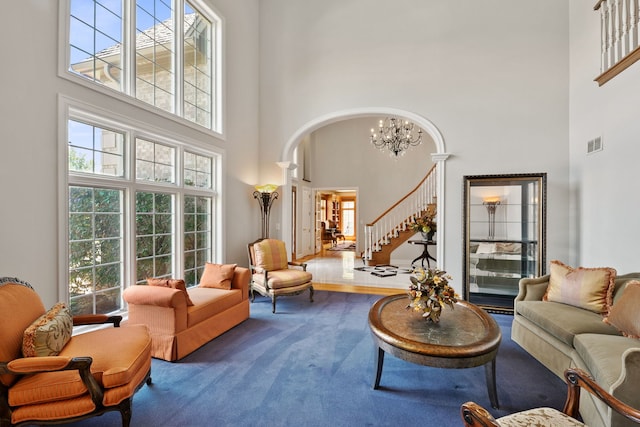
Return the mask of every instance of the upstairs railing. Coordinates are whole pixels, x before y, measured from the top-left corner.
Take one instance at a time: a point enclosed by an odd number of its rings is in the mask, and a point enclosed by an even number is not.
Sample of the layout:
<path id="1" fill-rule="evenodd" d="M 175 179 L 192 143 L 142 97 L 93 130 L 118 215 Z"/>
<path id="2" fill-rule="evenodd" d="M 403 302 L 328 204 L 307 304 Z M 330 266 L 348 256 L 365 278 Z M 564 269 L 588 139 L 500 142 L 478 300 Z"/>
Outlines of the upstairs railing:
<path id="1" fill-rule="evenodd" d="M 427 174 L 415 188 L 392 206 L 372 222 L 365 225 L 364 236 L 364 242 L 363 261 L 372 260 L 372 253 L 380 250 L 382 245 L 388 244 L 392 237 L 397 237 L 400 231 L 406 230 L 411 222 L 416 218 L 422 215 L 429 205 L 436 202 L 437 186 L 436 165 L 434 165 Z"/>
<path id="2" fill-rule="evenodd" d="M 599 0 L 593 9 L 599 11 L 601 20 L 601 75 L 595 79 L 600 86 L 608 81 L 640 59 L 640 49 L 639 45 L 640 35 L 640 0 Z"/>

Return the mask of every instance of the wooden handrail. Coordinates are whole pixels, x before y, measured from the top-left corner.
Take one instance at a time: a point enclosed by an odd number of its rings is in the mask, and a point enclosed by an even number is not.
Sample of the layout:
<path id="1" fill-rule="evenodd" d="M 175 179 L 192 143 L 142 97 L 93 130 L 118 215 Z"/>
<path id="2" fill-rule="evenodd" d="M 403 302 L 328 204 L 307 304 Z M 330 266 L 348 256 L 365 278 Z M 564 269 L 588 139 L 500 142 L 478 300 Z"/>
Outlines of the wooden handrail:
<path id="1" fill-rule="evenodd" d="M 366 224 L 368 226 L 372 226 L 376 223 L 388 213 L 397 206 L 405 200 L 412 194 L 420 188 L 420 187 L 432 173 L 436 166 L 436 164 L 434 164 L 425 176 L 419 183 L 419 184 L 394 204 L 391 206 L 384 212 L 376 218 L 373 222 Z"/>
<path id="2" fill-rule="evenodd" d="M 600 86 L 604 85 L 607 82 L 616 76 L 636 62 L 640 60 L 640 46 L 635 48 L 635 49 L 604 72 L 594 79 L 598 84 Z"/>

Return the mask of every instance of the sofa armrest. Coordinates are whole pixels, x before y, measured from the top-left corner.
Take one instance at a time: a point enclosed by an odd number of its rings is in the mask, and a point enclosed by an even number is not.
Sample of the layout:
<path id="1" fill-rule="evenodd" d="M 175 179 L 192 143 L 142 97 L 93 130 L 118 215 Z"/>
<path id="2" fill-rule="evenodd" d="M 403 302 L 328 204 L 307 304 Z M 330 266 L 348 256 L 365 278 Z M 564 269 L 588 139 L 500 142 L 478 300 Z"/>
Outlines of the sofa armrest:
<path id="1" fill-rule="evenodd" d="M 537 301 L 541 301 L 548 287 L 550 275 L 544 275 L 544 276 L 533 278 L 524 278 L 519 280 L 519 292 L 515 300 L 518 301 L 527 301 L 532 300 Z"/>
<path id="2" fill-rule="evenodd" d="M 638 392 L 638 384 L 640 384 L 640 342 L 637 347 L 627 349 L 622 355 L 622 366 L 621 375 L 608 391 L 619 400 L 635 408 L 640 408 L 640 395 Z"/>
<path id="3" fill-rule="evenodd" d="M 123 292 L 123 297 L 127 304 L 142 305 L 148 305 L 172 308 L 187 306 L 186 298 L 182 290 L 158 286 L 136 285 L 128 288 Z"/>
<path id="4" fill-rule="evenodd" d="M 231 287 L 233 289 L 240 289 L 242 292 L 242 299 L 249 299 L 249 284 L 251 280 L 251 271 L 247 268 L 236 266 L 232 280 Z"/>

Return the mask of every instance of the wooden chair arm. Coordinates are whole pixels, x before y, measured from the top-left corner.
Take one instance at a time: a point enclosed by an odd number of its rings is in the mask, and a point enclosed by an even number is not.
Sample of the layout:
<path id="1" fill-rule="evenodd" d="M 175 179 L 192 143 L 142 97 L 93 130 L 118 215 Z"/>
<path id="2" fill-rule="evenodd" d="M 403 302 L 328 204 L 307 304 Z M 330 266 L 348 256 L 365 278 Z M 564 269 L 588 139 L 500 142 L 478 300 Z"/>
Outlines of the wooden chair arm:
<path id="1" fill-rule="evenodd" d="M 640 410 L 634 408 L 624 403 L 610 394 L 600 386 L 585 372 L 578 368 L 570 368 L 565 371 L 565 376 L 568 386 L 567 399 L 564 407 L 563 412 L 568 415 L 576 418 L 578 414 L 580 397 L 580 389 L 583 388 L 598 398 L 614 410 L 635 423 L 640 423 Z"/>
<path id="2" fill-rule="evenodd" d="M 461 407 L 461 416 L 466 427 L 473 427 L 477 426 L 486 427 L 499 427 L 499 425 L 493 416 L 484 408 L 474 402 L 466 402 Z"/>
<path id="3" fill-rule="evenodd" d="M 102 314 L 90 314 L 88 315 L 83 315 L 73 316 L 73 325 L 75 326 L 95 324 L 99 324 L 112 323 L 115 327 L 119 327 L 123 317 L 119 315 L 109 316 Z"/>
<path id="4" fill-rule="evenodd" d="M 290 261 L 289 263 L 288 261 L 288 265 L 298 267 L 300 267 L 304 270 L 302 271 L 306 271 L 307 265 L 307 263 L 302 263 Z"/>
<path id="5" fill-rule="evenodd" d="M 93 361 L 91 357 L 48 356 L 46 357 L 31 357 L 15 359 L 7 363 L 0 363 L 0 374 L 9 374 L 20 375 L 71 370 L 77 370 L 95 405 L 98 406 L 102 405 L 104 392 L 92 374 L 90 369 Z"/>

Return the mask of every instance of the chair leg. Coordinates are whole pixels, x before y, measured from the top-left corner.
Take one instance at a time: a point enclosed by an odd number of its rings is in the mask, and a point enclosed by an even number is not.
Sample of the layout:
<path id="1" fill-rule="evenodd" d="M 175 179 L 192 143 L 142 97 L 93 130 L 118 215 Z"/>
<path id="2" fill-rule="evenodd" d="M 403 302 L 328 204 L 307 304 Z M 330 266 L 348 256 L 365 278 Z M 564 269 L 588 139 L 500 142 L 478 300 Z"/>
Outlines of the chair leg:
<path id="1" fill-rule="evenodd" d="M 121 414 L 122 424 L 123 427 L 129 427 L 132 415 L 132 397 L 125 400 L 119 404 L 119 410 Z"/>
<path id="2" fill-rule="evenodd" d="M 274 313 L 275 315 L 276 309 L 276 297 L 274 294 L 272 297 L 272 313 Z"/>
<path id="3" fill-rule="evenodd" d="M 313 286 L 310 286 L 309 290 L 310 292 L 310 302 L 311 302 L 315 301 L 313 300 L 314 290 Z"/>

